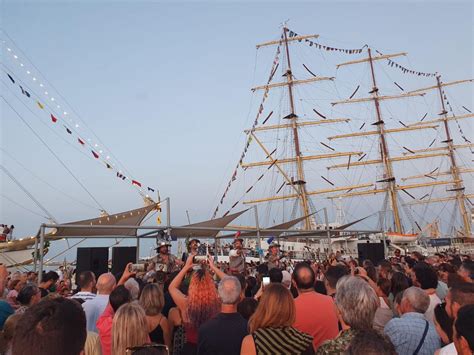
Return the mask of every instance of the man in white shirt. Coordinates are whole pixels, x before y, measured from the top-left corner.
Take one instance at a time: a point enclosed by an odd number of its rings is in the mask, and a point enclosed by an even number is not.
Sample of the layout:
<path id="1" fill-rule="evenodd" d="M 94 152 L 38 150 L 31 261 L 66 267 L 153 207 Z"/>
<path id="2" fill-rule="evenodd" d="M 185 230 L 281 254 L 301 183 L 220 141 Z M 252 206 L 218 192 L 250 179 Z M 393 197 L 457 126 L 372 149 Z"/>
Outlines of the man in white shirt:
<path id="1" fill-rule="evenodd" d="M 96 287 L 97 289 L 97 295 L 93 298 L 83 303 L 82 306 L 86 315 L 87 331 L 97 332 L 96 322 L 99 317 L 105 309 L 108 303 L 110 294 L 115 287 L 116 283 L 115 277 L 110 273 L 106 273 L 99 276 Z"/>
<path id="2" fill-rule="evenodd" d="M 93 293 L 96 285 L 96 279 L 94 273 L 90 271 L 84 271 L 80 273 L 77 279 L 77 283 L 80 289 L 80 291 L 73 295 L 71 298 L 83 303 L 92 299 L 96 297 L 96 293 Z"/>

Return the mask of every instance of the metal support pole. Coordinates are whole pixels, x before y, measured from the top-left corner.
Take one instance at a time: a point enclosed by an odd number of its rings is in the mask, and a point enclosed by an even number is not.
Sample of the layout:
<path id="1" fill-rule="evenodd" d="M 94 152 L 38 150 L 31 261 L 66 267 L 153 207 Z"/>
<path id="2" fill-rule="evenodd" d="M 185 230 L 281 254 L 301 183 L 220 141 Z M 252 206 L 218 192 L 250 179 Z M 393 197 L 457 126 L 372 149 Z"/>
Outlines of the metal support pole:
<path id="1" fill-rule="evenodd" d="M 139 263 L 140 257 L 140 238 L 137 232 L 136 241 L 136 263 Z"/>
<path id="2" fill-rule="evenodd" d="M 41 283 L 42 279 L 43 268 L 44 254 L 44 244 L 45 230 L 45 226 L 43 225 L 41 225 L 40 230 L 40 248 L 39 263 L 38 282 L 39 283 Z"/>
<path id="3" fill-rule="evenodd" d="M 260 231 L 258 215 L 257 205 L 254 205 L 255 219 L 256 226 L 257 240 L 257 244 L 258 246 L 260 263 L 264 262 L 263 261 L 263 256 L 261 252 L 261 244 Z"/>
<path id="4" fill-rule="evenodd" d="M 35 237 L 34 254 L 34 261 L 33 270 L 36 274 L 37 269 L 38 253 L 38 237 Z"/>
<path id="5" fill-rule="evenodd" d="M 329 254 L 332 253 L 331 237 L 330 234 L 328 218 L 327 212 L 327 208 L 324 208 L 324 215 L 326 227 L 327 234 L 328 246 L 328 256 L 329 258 Z"/>
<path id="6" fill-rule="evenodd" d="M 167 232 L 169 239 L 171 236 L 171 230 L 170 232 L 171 221 L 170 210 L 171 212 L 170 203 L 170 198 L 168 197 L 166 198 L 167 204 L 167 215 L 166 219 L 167 227 Z"/>
<path id="7" fill-rule="evenodd" d="M 385 232 L 382 232 L 382 238 L 384 249 L 384 260 L 387 257 L 388 253 L 387 247 L 386 236 Z"/>

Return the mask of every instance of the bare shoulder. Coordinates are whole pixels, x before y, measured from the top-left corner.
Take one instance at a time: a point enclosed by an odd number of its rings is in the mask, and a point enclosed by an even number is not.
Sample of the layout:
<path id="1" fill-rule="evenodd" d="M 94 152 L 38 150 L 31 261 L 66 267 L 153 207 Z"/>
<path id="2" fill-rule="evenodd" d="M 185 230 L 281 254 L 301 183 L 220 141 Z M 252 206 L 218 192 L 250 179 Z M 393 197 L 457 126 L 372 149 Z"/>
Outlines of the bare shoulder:
<path id="1" fill-rule="evenodd" d="M 243 338 L 243 339 L 241 347 L 241 355 L 256 355 L 256 350 L 254 341 L 252 335 L 248 335 Z"/>

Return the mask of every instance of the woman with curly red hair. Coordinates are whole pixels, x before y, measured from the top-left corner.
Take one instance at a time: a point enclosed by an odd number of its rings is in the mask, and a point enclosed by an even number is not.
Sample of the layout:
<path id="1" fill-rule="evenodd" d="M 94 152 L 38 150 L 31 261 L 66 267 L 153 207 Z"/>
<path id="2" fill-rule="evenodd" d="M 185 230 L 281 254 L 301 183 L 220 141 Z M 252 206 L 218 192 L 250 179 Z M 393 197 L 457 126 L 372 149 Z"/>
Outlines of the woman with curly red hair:
<path id="1" fill-rule="evenodd" d="M 197 342 L 198 328 L 204 323 L 218 314 L 220 310 L 220 302 L 214 282 L 210 274 L 204 266 L 192 274 L 188 290 L 187 296 L 182 293 L 179 288 L 185 276 L 193 267 L 193 257 L 191 254 L 188 258 L 184 267 L 174 279 L 169 286 L 169 292 L 173 299 L 180 313 L 185 331 L 186 341 L 180 354 L 195 354 L 197 349 Z"/>

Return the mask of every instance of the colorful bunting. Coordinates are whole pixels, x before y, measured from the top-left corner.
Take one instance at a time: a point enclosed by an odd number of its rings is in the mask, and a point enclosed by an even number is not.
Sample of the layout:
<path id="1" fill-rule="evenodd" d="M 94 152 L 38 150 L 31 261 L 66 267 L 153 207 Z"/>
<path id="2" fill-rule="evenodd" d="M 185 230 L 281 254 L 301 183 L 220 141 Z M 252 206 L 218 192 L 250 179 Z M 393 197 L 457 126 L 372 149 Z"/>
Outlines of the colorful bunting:
<path id="1" fill-rule="evenodd" d="M 398 69 L 404 73 L 405 74 L 410 74 L 419 76 L 430 77 L 434 77 L 438 74 L 434 73 L 431 73 L 415 71 L 407 68 L 403 66 L 388 58 L 387 63 L 390 67 L 394 67 Z M 383 55 L 384 54 L 377 50 L 376 51 L 379 55 Z M 403 90 L 396 82 L 395 84 L 402 90 Z"/>
<path id="2" fill-rule="evenodd" d="M 132 185 L 136 185 L 140 187 L 143 185 L 139 182 L 135 180 L 132 180 Z"/>
<path id="3" fill-rule="evenodd" d="M 317 43 L 308 39 L 304 39 L 305 42 L 309 44 L 309 46 L 328 51 L 335 51 L 347 54 L 358 54 L 362 53 L 363 49 L 368 46 L 367 44 L 360 48 L 356 49 L 351 49 L 339 48 L 331 47 Z M 299 35 L 293 31 L 289 30 L 289 38 L 297 37 Z M 299 39 L 299 43 L 303 40 Z M 306 67 L 305 68 L 312 74 Z"/>
<path id="4" fill-rule="evenodd" d="M 14 85 L 15 83 L 15 81 L 11 75 L 7 73 L 7 75 L 12 82 Z"/>
<path id="5" fill-rule="evenodd" d="M 23 94 L 29 98 L 31 97 L 30 93 L 24 89 L 23 88 L 22 86 L 19 86 L 22 92 L 22 94 Z"/>
<path id="6" fill-rule="evenodd" d="M 7 75 L 12 84 L 16 84 L 20 89 L 22 94 L 31 99 L 31 95 L 29 91 L 25 89 L 22 85 L 17 84 L 13 76 L 6 72 L 6 76 Z M 34 100 L 39 109 L 45 110 L 45 105 L 38 100 Z M 58 123 L 58 118 L 52 113 L 50 113 L 50 116 L 52 123 Z M 77 142 L 83 146 L 91 143 L 86 143 L 84 140 L 77 136 Z M 123 180 L 127 180 L 126 176 L 122 175 L 121 173 L 117 172 L 117 177 Z M 132 184 L 137 186 L 142 187 L 142 185 L 139 181 L 132 180 Z M 99 154 L 93 150 L 91 150 L 92 154 L 94 158 L 99 159 Z M 112 165 L 104 161 L 105 165 L 107 169 L 115 169 Z M 71 135 L 73 134 L 72 130 L 65 125 L 64 126 L 67 133 Z M 148 186 L 148 191 L 154 191 L 156 190 Z M 43 84 L 39 83 L 40 87 L 43 87 Z M 48 92 L 45 91 L 45 95 L 48 95 Z M 80 127 L 77 123 L 75 127 Z M 51 98 L 52 102 L 54 99 L 52 96 Z M 64 116 L 68 113 L 64 112 Z M 57 105 L 58 109 L 61 106 Z M 97 147 L 97 144 L 94 145 Z"/>
<path id="7" fill-rule="evenodd" d="M 225 198 L 232 184 L 236 179 L 238 170 L 242 165 L 244 159 L 246 155 L 251 142 L 252 142 L 252 135 L 258 123 L 260 117 L 263 112 L 264 108 L 264 104 L 268 96 L 269 88 L 268 86 L 264 92 L 263 97 L 256 116 L 254 121 L 252 127 L 248 133 L 248 137 L 243 151 L 231 177 L 221 198 L 219 203 L 214 211 L 212 218 L 215 218 L 219 209 L 219 205 L 222 205 Z M 269 77 L 267 81 L 267 86 L 271 82 L 276 71 L 279 65 L 279 58 L 281 51 L 281 47 L 283 40 L 283 34 L 280 38 L 280 41 L 277 47 L 276 54 L 271 68 Z M 267 117 L 264 122 L 266 122 L 272 113 L 270 113 Z M 228 210 L 224 215 L 224 216 L 231 212 Z M 235 206 L 240 200 L 233 205 Z"/>

